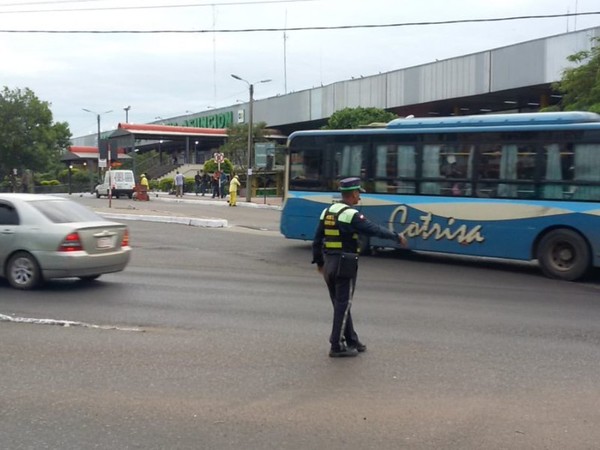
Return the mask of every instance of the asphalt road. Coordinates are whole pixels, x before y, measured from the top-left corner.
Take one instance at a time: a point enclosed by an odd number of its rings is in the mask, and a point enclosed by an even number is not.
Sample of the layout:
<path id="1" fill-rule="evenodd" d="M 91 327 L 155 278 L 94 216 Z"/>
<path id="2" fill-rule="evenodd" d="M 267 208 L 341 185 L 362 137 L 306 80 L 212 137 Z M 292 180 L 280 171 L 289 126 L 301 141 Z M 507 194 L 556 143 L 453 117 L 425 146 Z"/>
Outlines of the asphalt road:
<path id="1" fill-rule="evenodd" d="M 331 310 L 324 284 L 310 262 L 309 245 L 281 238 L 276 231 L 278 211 L 224 208 L 217 216 L 231 213 L 229 229 L 213 229 L 130 221 L 134 257 L 126 271 L 101 277 L 97 282 L 56 281 L 35 292 L 16 292 L 0 280 L 0 314 L 16 317 L 76 321 L 69 326 L 0 322 L 2 361 L 0 365 L 0 447 L 10 449 L 130 449 L 399 449 L 594 449 L 600 441 L 599 381 L 600 317 L 600 282 L 567 283 L 545 279 L 531 266 L 386 253 L 362 260 L 353 311 L 357 330 L 370 349 L 355 359 L 341 360 L 327 358 Z"/>

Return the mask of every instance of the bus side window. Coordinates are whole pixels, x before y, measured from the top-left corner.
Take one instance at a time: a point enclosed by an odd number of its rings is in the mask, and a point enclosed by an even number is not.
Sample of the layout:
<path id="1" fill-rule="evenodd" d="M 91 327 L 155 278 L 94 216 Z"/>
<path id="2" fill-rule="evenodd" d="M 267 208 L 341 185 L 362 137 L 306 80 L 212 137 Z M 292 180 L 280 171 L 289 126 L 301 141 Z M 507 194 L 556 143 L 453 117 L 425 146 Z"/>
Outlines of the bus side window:
<path id="1" fill-rule="evenodd" d="M 375 152 L 375 178 L 374 189 L 376 193 L 384 193 L 388 192 L 388 165 L 389 167 L 388 158 L 389 160 L 388 154 L 392 152 L 395 146 L 390 144 L 391 145 L 377 145 Z"/>
<path id="2" fill-rule="evenodd" d="M 415 147 L 411 145 L 401 145 L 390 144 L 376 146 L 375 175 L 375 191 L 379 193 L 391 193 L 410 194 L 415 192 L 415 182 L 407 179 L 416 177 L 416 154 Z"/>
<path id="3" fill-rule="evenodd" d="M 503 145 L 501 150 L 500 165 L 500 179 L 505 180 L 517 180 L 518 147 L 512 143 L 508 145 Z M 515 184 L 507 183 L 499 183 L 497 193 L 498 197 L 513 198 L 517 197 L 517 187 Z"/>
<path id="4" fill-rule="evenodd" d="M 535 198 L 537 194 L 534 180 L 536 173 L 536 157 L 537 151 L 536 146 L 529 144 L 518 144 L 517 158 L 516 179 L 521 182 L 516 185 L 517 191 L 516 198 Z"/>
<path id="5" fill-rule="evenodd" d="M 323 177 L 320 176 L 319 169 L 323 162 L 318 152 L 300 151 L 291 153 L 290 158 L 290 188 L 293 190 L 314 190 L 318 191 L 327 189 L 323 184 Z"/>
<path id="6" fill-rule="evenodd" d="M 466 146 L 462 149 L 454 146 L 444 146 L 441 158 L 441 173 L 448 180 L 443 185 L 441 193 L 446 196 L 470 196 L 472 191 L 470 181 L 472 174 L 471 168 L 472 162 L 473 146 Z"/>
<path id="7" fill-rule="evenodd" d="M 441 178 L 440 167 L 440 157 L 441 145 L 423 145 L 422 168 L 422 178 L 425 180 L 429 178 Z M 420 193 L 427 195 L 440 195 L 440 183 L 437 181 L 422 181 L 420 187 Z"/>
<path id="8" fill-rule="evenodd" d="M 513 198 L 534 198 L 536 194 L 534 182 L 535 168 L 535 148 L 530 145 L 512 143 L 493 147 L 482 145 L 480 151 L 479 166 L 477 172 L 478 185 L 477 190 L 477 196 L 482 197 Z"/>
<path id="9" fill-rule="evenodd" d="M 574 183 L 582 182 L 600 182 L 600 144 L 581 144 L 575 145 L 574 168 Z M 573 199 L 578 200 L 600 200 L 600 186 L 592 186 L 578 185 L 573 194 Z"/>
<path id="10" fill-rule="evenodd" d="M 363 166 L 363 144 L 357 144 L 353 145 L 345 143 L 337 153 L 338 167 L 336 178 L 343 178 L 352 176 L 357 177 L 361 177 L 361 170 Z"/>
<path id="11" fill-rule="evenodd" d="M 545 163 L 543 167 L 545 171 L 541 179 L 545 182 L 541 190 L 542 198 L 547 199 L 559 199 L 568 198 L 573 194 L 563 193 L 563 185 L 560 183 L 552 184 L 553 181 L 561 182 L 565 180 L 563 173 L 563 167 L 562 158 L 569 156 L 572 160 L 572 153 L 567 154 L 565 153 L 561 154 L 560 144 L 555 143 L 544 146 L 544 151 Z"/>
<path id="12" fill-rule="evenodd" d="M 397 171 L 396 192 L 403 194 L 414 194 L 416 191 L 415 186 L 415 182 L 406 180 L 406 178 L 414 178 L 416 175 L 416 154 L 415 147 L 411 145 L 399 145 L 397 148 Z"/>
<path id="13" fill-rule="evenodd" d="M 494 146 L 483 144 L 477 148 L 479 162 L 476 170 L 477 184 L 476 197 L 495 197 L 498 185 L 497 181 L 499 177 L 499 169 L 500 149 Z"/>

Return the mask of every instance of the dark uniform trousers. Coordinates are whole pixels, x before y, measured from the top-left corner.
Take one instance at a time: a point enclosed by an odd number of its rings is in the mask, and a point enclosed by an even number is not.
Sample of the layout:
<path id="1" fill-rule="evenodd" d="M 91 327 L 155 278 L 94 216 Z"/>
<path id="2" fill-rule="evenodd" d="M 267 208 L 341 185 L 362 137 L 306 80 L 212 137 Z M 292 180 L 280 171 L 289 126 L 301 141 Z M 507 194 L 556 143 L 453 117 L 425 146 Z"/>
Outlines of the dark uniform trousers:
<path id="1" fill-rule="evenodd" d="M 355 346 L 358 342 L 358 337 L 354 329 L 352 320 L 351 311 L 352 298 L 356 281 L 356 272 L 352 278 L 342 277 L 337 276 L 340 259 L 340 254 L 325 254 L 324 261 L 324 276 L 332 303 L 334 316 L 330 341 L 333 349 L 339 350 L 344 348 L 344 340 L 346 346 Z"/>

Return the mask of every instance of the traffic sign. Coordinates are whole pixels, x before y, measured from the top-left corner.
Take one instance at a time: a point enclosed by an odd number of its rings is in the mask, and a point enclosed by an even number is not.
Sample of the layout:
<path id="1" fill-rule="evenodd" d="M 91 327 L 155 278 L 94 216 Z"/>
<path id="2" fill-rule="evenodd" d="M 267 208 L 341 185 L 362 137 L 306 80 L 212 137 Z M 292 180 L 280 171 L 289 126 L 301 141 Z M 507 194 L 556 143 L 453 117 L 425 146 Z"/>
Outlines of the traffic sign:
<path id="1" fill-rule="evenodd" d="M 255 143 L 255 166 L 258 168 L 267 168 L 269 165 L 269 159 L 274 158 L 275 150 L 275 143 L 271 142 L 266 142 L 262 143 Z"/>

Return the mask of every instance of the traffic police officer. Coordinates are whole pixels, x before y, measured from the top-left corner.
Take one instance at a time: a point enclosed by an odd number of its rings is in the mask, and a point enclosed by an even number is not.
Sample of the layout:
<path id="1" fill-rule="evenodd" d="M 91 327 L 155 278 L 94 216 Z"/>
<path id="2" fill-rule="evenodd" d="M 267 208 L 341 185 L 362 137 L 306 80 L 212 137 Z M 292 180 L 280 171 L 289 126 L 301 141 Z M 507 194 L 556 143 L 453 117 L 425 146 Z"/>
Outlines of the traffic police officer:
<path id="1" fill-rule="evenodd" d="M 360 200 L 361 187 L 359 178 L 353 177 L 340 180 L 340 189 L 342 196 L 342 202 L 332 204 L 322 212 L 312 245 L 313 255 L 312 263 L 316 263 L 319 272 L 323 275 L 328 288 L 334 311 L 332 330 L 330 337 L 331 347 L 329 357 L 353 357 L 366 350 L 366 345 L 360 342 L 353 326 L 351 311 L 352 297 L 356 282 L 358 254 L 358 235 L 362 234 L 396 241 L 406 247 L 406 239 L 400 234 L 393 232 L 370 221 L 354 207 Z"/>

